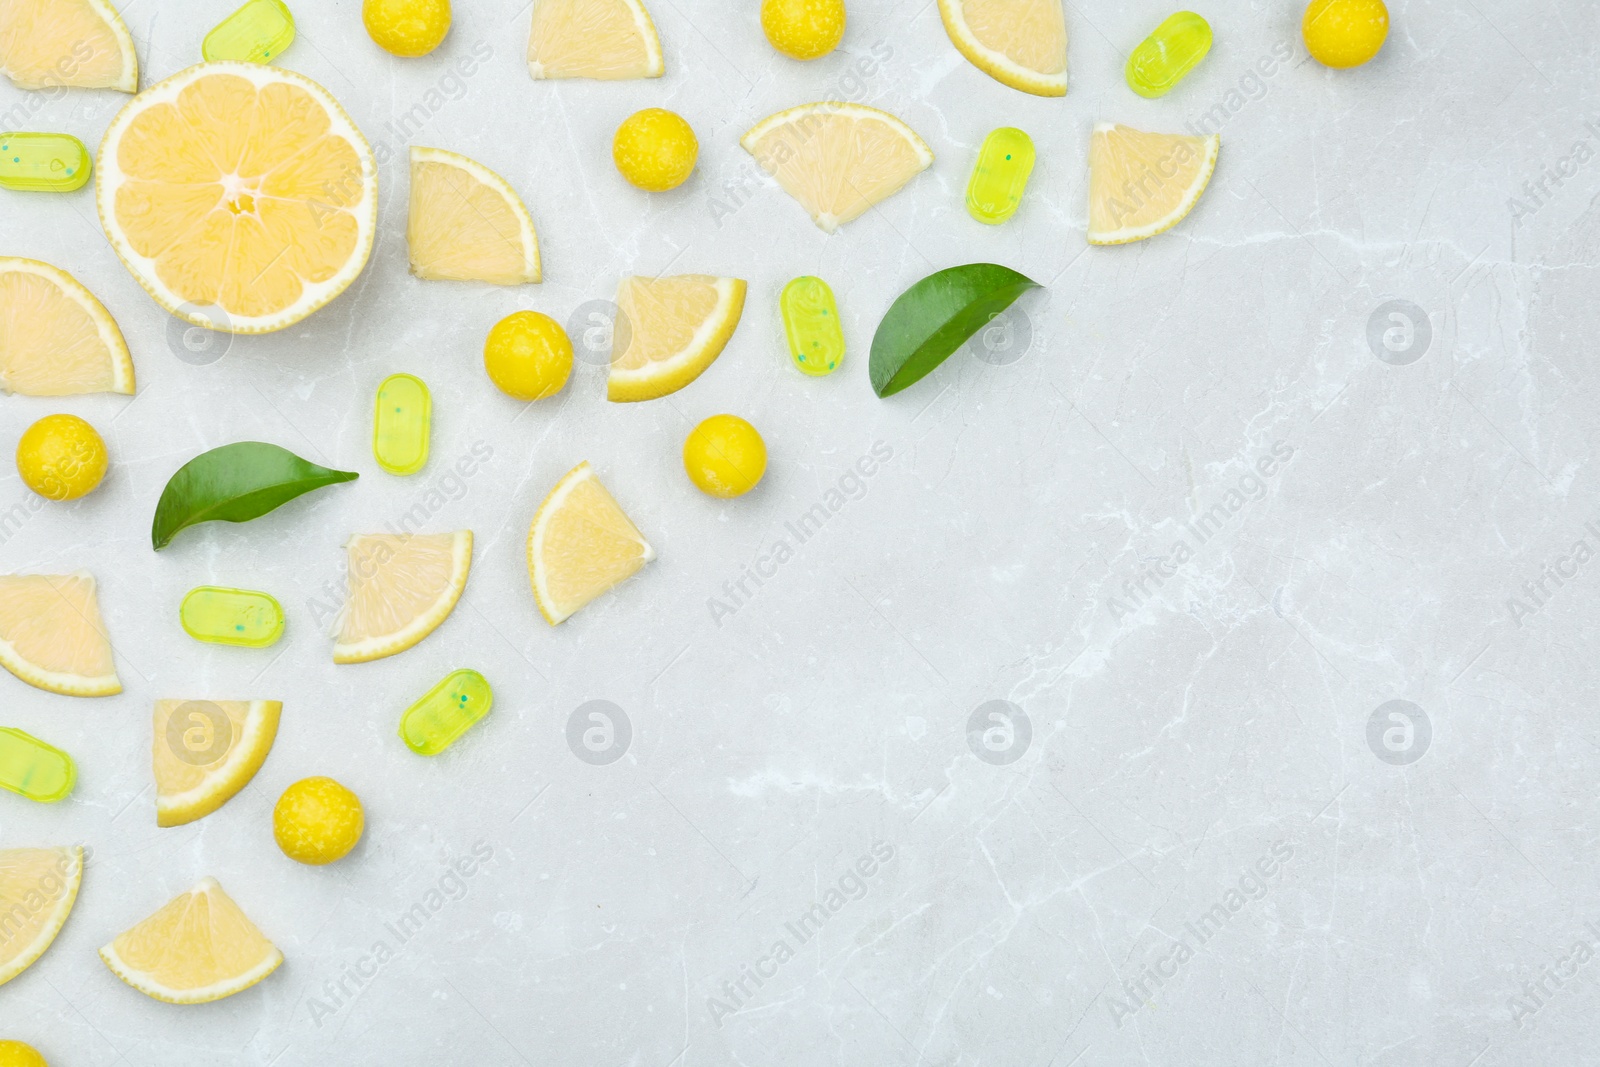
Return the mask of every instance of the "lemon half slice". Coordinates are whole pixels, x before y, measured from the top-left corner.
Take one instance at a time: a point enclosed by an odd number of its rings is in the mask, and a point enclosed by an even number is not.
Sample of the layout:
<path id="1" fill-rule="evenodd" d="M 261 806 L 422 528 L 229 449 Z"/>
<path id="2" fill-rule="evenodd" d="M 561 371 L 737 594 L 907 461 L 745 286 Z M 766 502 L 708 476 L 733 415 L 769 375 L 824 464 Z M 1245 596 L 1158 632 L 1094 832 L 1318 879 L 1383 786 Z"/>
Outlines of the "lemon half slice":
<path id="1" fill-rule="evenodd" d="M 0 665 L 29 684 L 54 693 L 77 696 L 104 696 L 119 693 L 122 688 L 114 666 L 112 648 L 101 621 L 94 577 L 85 571 L 69 575 L 0 575 Z"/>
<path id="2" fill-rule="evenodd" d="M 436 148 L 412 147 L 410 151 L 410 196 L 407 235 L 412 273 L 422 279 L 480 281 L 506 285 L 540 282 L 541 266 L 532 217 L 511 187 L 492 170 L 465 156 Z"/>
<path id="3" fill-rule="evenodd" d="M 0 850 L 0 957 L 0 985 L 5 984 L 33 964 L 50 946 L 62 928 L 75 903 L 83 872 L 83 852 L 81 846 L 54 848 L 23 848 Z"/>
<path id="4" fill-rule="evenodd" d="M 886 112 L 862 105 L 838 102 L 816 102 L 773 114 L 747 132 L 739 141 L 794 199 L 802 204 L 819 227 L 830 233 L 896 192 L 934 161 L 928 145 L 900 119 Z"/>
<path id="5" fill-rule="evenodd" d="M 135 387 L 134 365 L 119 327 L 100 301 L 67 273 L 51 265 L 29 259 L 0 257 L 0 391 L 37 396 L 57 396 L 97 392 L 134 393 Z"/>
<path id="6" fill-rule="evenodd" d="M 465 588 L 472 559 L 473 536 L 470 530 L 441 534 L 382 534 L 353 536 L 348 543 L 348 597 L 338 619 L 334 659 L 335 663 L 358 663 L 390 656 L 411 648 L 438 627 L 450 615 Z"/>
<path id="7" fill-rule="evenodd" d="M 720 355 L 740 321 L 747 289 L 745 280 L 698 275 L 683 275 L 658 278 L 626 277 L 620 283 L 617 296 L 618 316 L 613 331 L 613 349 L 607 383 L 607 396 L 610 401 L 627 402 L 654 399 L 679 390 L 694 380 Z"/>
<path id="8" fill-rule="evenodd" d="M 283 705 L 277 701 L 164 700 L 155 703 L 152 754 L 158 826 L 168 827 L 186 824 L 214 812 L 247 785 L 262 765 L 275 739 Z"/>
<path id="9" fill-rule="evenodd" d="M 156 1000 L 180 1004 L 203 1004 L 230 996 L 259 983 L 283 962 L 283 956 L 213 879 L 208 877 L 99 950 L 103 962 L 123 981 Z"/>
<path id="10" fill-rule="evenodd" d="M 583 78 L 614 80 L 660 77 L 664 71 L 663 53 L 654 23 L 641 0 L 535 0 L 527 56 L 530 73 L 534 79 L 561 78 Z"/>
<path id="11" fill-rule="evenodd" d="M 584 461 L 563 477 L 542 502 L 531 525 L 527 550 L 531 583 L 540 611 L 551 625 L 558 625 L 578 610 L 629 577 L 655 557 L 654 551 L 601 483 L 588 463 Z"/>
<path id="12" fill-rule="evenodd" d="M 19 89 L 41 89 L 64 85 L 89 88 L 107 88 L 132 93 L 138 89 L 138 63 L 132 39 L 122 18 L 107 0 L 0 0 L 0 68 Z"/>
<path id="13" fill-rule="evenodd" d="M 1099 123 L 1092 134 L 1089 158 L 1090 168 L 1088 242 L 1095 245 L 1115 245 L 1148 238 L 1172 228 L 1190 212 L 1205 189 L 1215 167 L 1220 147 L 1220 137 L 1146 133 L 1123 125 Z"/>
<path id="14" fill-rule="evenodd" d="M 939 0 L 940 14 L 948 35 L 959 51 L 980 70 L 1006 85 L 1038 96 L 1063 96 L 1067 90 L 1067 37 L 1062 0 Z"/>
<path id="15" fill-rule="evenodd" d="M 297 323 L 339 295 L 363 269 L 372 246 L 377 207 L 377 171 L 366 141 L 330 93 L 310 79 L 279 67 L 237 62 L 219 62 L 190 67 L 140 94 L 112 121 L 98 152 L 97 204 L 105 233 L 129 270 L 165 309 L 197 325 L 234 333 L 268 333 Z"/>

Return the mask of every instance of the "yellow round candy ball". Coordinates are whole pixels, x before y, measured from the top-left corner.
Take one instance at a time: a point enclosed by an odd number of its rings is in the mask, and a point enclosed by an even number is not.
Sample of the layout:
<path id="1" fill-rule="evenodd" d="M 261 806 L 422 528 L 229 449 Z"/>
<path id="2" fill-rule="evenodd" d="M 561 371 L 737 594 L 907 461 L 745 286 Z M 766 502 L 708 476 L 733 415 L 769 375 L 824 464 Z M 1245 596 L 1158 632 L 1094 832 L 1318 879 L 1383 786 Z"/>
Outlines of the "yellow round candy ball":
<path id="1" fill-rule="evenodd" d="M 387 52 L 397 56 L 412 58 L 426 55 L 438 47 L 450 29 L 452 18 L 450 0 L 363 0 L 362 13 L 363 23 L 372 40 Z"/>
<path id="2" fill-rule="evenodd" d="M 772 46 L 782 54 L 798 60 L 812 60 L 828 54 L 840 43 L 846 26 L 846 12 L 843 0 L 763 0 L 760 15 L 763 30 Z"/>
<path id="3" fill-rule="evenodd" d="M 730 498 L 745 494 L 755 487 L 764 475 L 767 462 L 767 452 L 761 436 L 748 421 L 733 415 L 721 414 L 707 418 L 692 430 L 686 439 L 683 452 L 685 468 L 691 480 L 700 490 L 715 497 Z"/>
<path id="4" fill-rule="evenodd" d="M 1304 14 L 1302 22 L 1302 35 L 1310 54 L 1321 63 L 1332 68 L 1350 68 L 1366 63 L 1376 56 L 1386 39 L 1389 26 L 1389 15 L 1383 0 L 1312 0 Z"/>
<path id="5" fill-rule="evenodd" d="M 632 115 L 618 127 L 613 142 L 613 159 L 620 173 L 633 185 L 643 190 L 657 192 L 669 190 L 682 184 L 694 170 L 698 154 L 698 141 L 690 125 L 676 113 L 660 108 L 647 108 Z"/>
<path id="6" fill-rule="evenodd" d="M 58 414 L 40 419 L 24 432 L 17 446 L 16 465 L 23 482 L 36 493 L 50 500 L 63 501 L 80 498 L 99 486 L 108 469 L 108 455 L 103 439 L 88 422 L 74 415 Z"/>
<path id="7" fill-rule="evenodd" d="M 331 778 L 319 776 L 301 780 L 288 787 L 278 800 L 273 813 L 273 829 L 276 843 L 287 856 L 303 864 L 320 865 L 331 863 L 344 857 L 357 845 L 364 831 L 364 813 L 360 800 L 352 791 Z"/>
<path id="8" fill-rule="evenodd" d="M 0 1040 L 0 1067 L 48 1067 L 47 1060 L 33 1047 L 23 1042 L 15 1040 Z"/>
<path id="9" fill-rule="evenodd" d="M 486 339 L 484 350 L 485 369 L 493 384 L 505 394 L 517 400 L 532 401 L 555 395 L 566 385 L 572 369 L 574 355 L 572 343 L 561 325 L 549 316 L 534 311 L 519 311 L 505 317 L 492 327 Z"/>

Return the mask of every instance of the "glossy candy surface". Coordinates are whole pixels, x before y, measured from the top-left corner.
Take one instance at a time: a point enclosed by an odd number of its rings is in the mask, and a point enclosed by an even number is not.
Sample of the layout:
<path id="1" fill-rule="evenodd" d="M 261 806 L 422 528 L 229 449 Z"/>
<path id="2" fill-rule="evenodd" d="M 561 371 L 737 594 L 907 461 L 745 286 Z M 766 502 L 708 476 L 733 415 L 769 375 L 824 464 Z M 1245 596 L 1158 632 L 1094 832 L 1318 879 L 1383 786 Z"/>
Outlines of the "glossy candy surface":
<path id="1" fill-rule="evenodd" d="M 69 134 L 26 132 L 0 132 L 0 187 L 25 191 L 68 192 L 81 188 L 89 179 L 91 172 L 91 158 L 85 145 L 77 138 Z"/>
<path id="2" fill-rule="evenodd" d="M 431 398 L 426 383 L 410 374 L 396 374 L 384 379 L 379 388 L 376 401 L 373 445 L 374 455 L 380 467 L 391 474 L 406 475 L 415 473 L 425 465 L 428 457 L 431 416 Z"/>
<path id="3" fill-rule="evenodd" d="M 192 589 L 185 597 L 180 608 L 180 621 L 185 631 L 199 641 L 262 649 L 274 644 L 284 632 L 285 617 L 279 602 L 267 593 L 221 587 L 202 586 Z"/>
<path id="4" fill-rule="evenodd" d="M 0 729 L 0 787 L 36 801 L 48 803 L 58 801 L 70 794 L 75 783 L 75 766 L 69 755 L 19 729 L 6 727 Z"/>
<path id="5" fill-rule="evenodd" d="M 449 674 L 407 710 L 402 717 L 399 732 L 406 745 L 420 755 L 435 756 L 447 749 L 468 729 L 484 717 L 492 707 L 492 690 L 485 678 L 476 670 L 460 669 Z"/>
<path id="6" fill-rule="evenodd" d="M 1141 96 L 1152 98 L 1163 96 L 1180 82 L 1209 52 L 1213 39 L 1211 28 L 1204 18 L 1194 12 L 1182 11 L 1167 18 L 1130 54 L 1125 67 L 1125 78 L 1130 88 Z"/>
<path id="7" fill-rule="evenodd" d="M 815 376 L 826 375 L 836 369 L 844 356 L 845 342 L 833 293 L 825 281 L 814 276 L 803 276 L 794 279 L 781 291 L 780 304 L 790 354 L 797 367 L 806 374 Z"/>
<path id="8" fill-rule="evenodd" d="M 202 45 L 203 58 L 209 62 L 232 60 L 262 64 L 270 62 L 288 48 L 295 38 L 295 24 L 291 13 L 281 0 L 249 0 L 231 14 L 208 33 Z"/>
<path id="9" fill-rule="evenodd" d="M 982 145 L 967 186 L 966 201 L 969 214 L 978 221 L 990 225 L 997 225 L 1008 220 L 1018 209 L 1035 162 L 1035 147 L 1026 131 L 1011 127 L 1002 127 L 991 131 Z"/>

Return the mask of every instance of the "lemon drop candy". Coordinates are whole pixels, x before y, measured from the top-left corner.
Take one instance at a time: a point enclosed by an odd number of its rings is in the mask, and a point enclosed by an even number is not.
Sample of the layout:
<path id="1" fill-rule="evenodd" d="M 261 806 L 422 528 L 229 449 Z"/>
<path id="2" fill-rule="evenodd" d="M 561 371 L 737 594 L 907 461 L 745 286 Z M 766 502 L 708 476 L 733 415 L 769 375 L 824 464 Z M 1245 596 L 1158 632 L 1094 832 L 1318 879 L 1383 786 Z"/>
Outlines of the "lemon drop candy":
<path id="1" fill-rule="evenodd" d="M 460 669 L 449 674 L 407 709 L 400 722 L 399 735 L 410 749 L 420 755 L 433 756 L 443 752 L 489 712 L 492 705 L 492 690 L 486 679 L 476 670 Z"/>
<path id="2" fill-rule="evenodd" d="M 289 786 L 279 798 L 273 812 L 273 830 L 275 841 L 286 856 L 302 864 L 317 866 L 334 862 L 346 856 L 360 840 L 364 830 L 364 810 L 357 795 L 332 778 L 318 776 L 300 780 Z"/>
<path id="3" fill-rule="evenodd" d="M 424 467 L 428 459 L 431 418 L 431 395 L 425 383 L 415 376 L 401 373 L 389 376 L 380 384 L 376 398 L 373 443 L 374 456 L 380 467 L 389 473 L 402 476 L 415 473 Z"/>
<path id="4" fill-rule="evenodd" d="M 827 375 L 837 368 L 845 353 L 845 342 L 833 293 L 825 281 L 812 275 L 792 279 L 784 288 L 780 296 L 780 305 L 789 352 L 796 366 L 804 373 L 814 376 Z"/>
<path id="5" fill-rule="evenodd" d="M 292 15 L 282 0 L 249 0 L 231 14 L 208 33 L 202 44 L 203 58 L 209 62 L 233 60 L 261 64 L 267 63 L 287 49 L 295 38 L 295 23 Z"/>
<path id="6" fill-rule="evenodd" d="M 211 586 L 201 586 L 193 589 L 185 596 L 180 606 L 180 623 L 187 634 L 199 641 L 253 648 L 270 647 L 281 637 L 285 624 L 284 612 L 276 598 L 263 592 Z"/>
<path id="7" fill-rule="evenodd" d="M 0 1040 L 0 1067 L 48 1067 L 47 1061 L 34 1047 L 23 1042 L 14 1040 Z"/>
<path id="8" fill-rule="evenodd" d="M 69 134 L 32 132 L 2 132 L 0 136 L 0 187 L 23 191 L 70 192 L 81 188 L 89 179 L 91 172 L 91 156 L 82 141 Z"/>
<path id="9" fill-rule="evenodd" d="M 74 762 L 69 755 L 19 729 L 4 726 L 0 731 L 0 787 L 35 801 L 53 803 L 69 795 L 74 787 L 76 775 Z"/>
<path id="10" fill-rule="evenodd" d="M 1008 220 L 1018 210 L 1036 159 L 1034 143 L 1025 131 L 1012 127 L 1002 127 L 991 131 L 982 145 L 967 186 L 966 203 L 969 214 L 978 221 L 990 225 L 998 225 Z"/>
<path id="11" fill-rule="evenodd" d="M 1202 16 L 1190 11 L 1180 11 L 1168 17 L 1130 53 L 1125 66 L 1125 80 L 1133 91 L 1146 98 L 1158 98 L 1170 91 L 1205 58 L 1211 48 L 1213 36 L 1210 26 Z"/>
<path id="12" fill-rule="evenodd" d="M 725 499 L 737 497 L 749 492 L 761 481 L 767 467 L 767 452 L 761 434 L 747 421 L 732 414 L 718 414 L 705 419 L 693 429 L 686 439 L 683 451 L 685 470 L 694 485 L 708 495 Z"/>

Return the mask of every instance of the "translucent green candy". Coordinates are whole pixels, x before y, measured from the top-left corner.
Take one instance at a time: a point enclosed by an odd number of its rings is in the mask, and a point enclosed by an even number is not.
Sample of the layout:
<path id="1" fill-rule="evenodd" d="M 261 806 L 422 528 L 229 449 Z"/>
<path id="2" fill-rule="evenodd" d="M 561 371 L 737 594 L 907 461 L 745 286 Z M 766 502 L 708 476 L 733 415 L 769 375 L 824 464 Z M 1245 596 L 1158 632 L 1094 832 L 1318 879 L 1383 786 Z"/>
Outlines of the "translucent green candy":
<path id="1" fill-rule="evenodd" d="M 1018 209 L 1035 162 L 1035 147 L 1026 131 L 1010 127 L 1001 127 L 990 132 L 982 145 L 967 186 L 966 201 L 969 214 L 978 221 L 990 225 L 997 225 L 1008 220 Z"/>
<path id="2" fill-rule="evenodd" d="M 265 64 L 286 50 L 295 38 L 295 24 L 291 13 L 281 0 L 247 0 L 247 2 L 209 32 L 202 45 L 203 58 L 209 62 L 229 60 Z"/>
<path id="3" fill-rule="evenodd" d="M 180 608 L 180 621 L 185 631 L 195 639 L 205 642 L 259 648 L 269 647 L 284 633 L 285 617 L 279 602 L 267 593 L 222 587 L 202 586 L 193 589 L 185 596 Z"/>
<path id="4" fill-rule="evenodd" d="M 72 792 L 76 777 L 75 764 L 67 754 L 19 729 L 6 727 L 0 729 L 0 787 L 36 801 L 49 803 L 61 800 Z"/>
<path id="5" fill-rule="evenodd" d="M 0 186 L 11 189 L 29 191 L 68 192 L 81 188 L 89 179 L 91 172 L 91 158 L 85 145 L 76 137 L 66 134 L 52 133 L 0 132 Z"/>
<path id="6" fill-rule="evenodd" d="M 1140 95 L 1149 98 L 1161 97 L 1178 84 L 1209 52 L 1213 39 L 1212 30 L 1204 18 L 1194 12 L 1182 11 L 1169 17 L 1129 55 L 1125 69 L 1125 78 L 1130 88 Z"/>
<path id="7" fill-rule="evenodd" d="M 412 475 L 424 466 L 428 458 L 431 414 L 431 397 L 426 384 L 417 377 L 407 374 L 394 374 L 382 382 L 377 393 L 373 445 L 376 461 L 387 472 L 398 475 Z"/>
<path id="8" fill-rule="evenodd" d="M 441 753 L 457 740 L 463 733 L 487 714 L 492 706 L 492 690 L 484 677 L 475 670 L 461 669 L 450 673 L 405 712 L 400 723 L 399 734 L 409 748 L 420 755 L 432 756 Z"/>
<path id="9" fill-rule="evenodd" d="M 806 374 L 816 376 L 826 375 L 837 368 L 845 353 L 845 342 L 834 296 L 828 284 L 818 277 L 803 276 L 792 280 L 781 290 L 780 303 L 790 355 L 798 368 Z"/>

